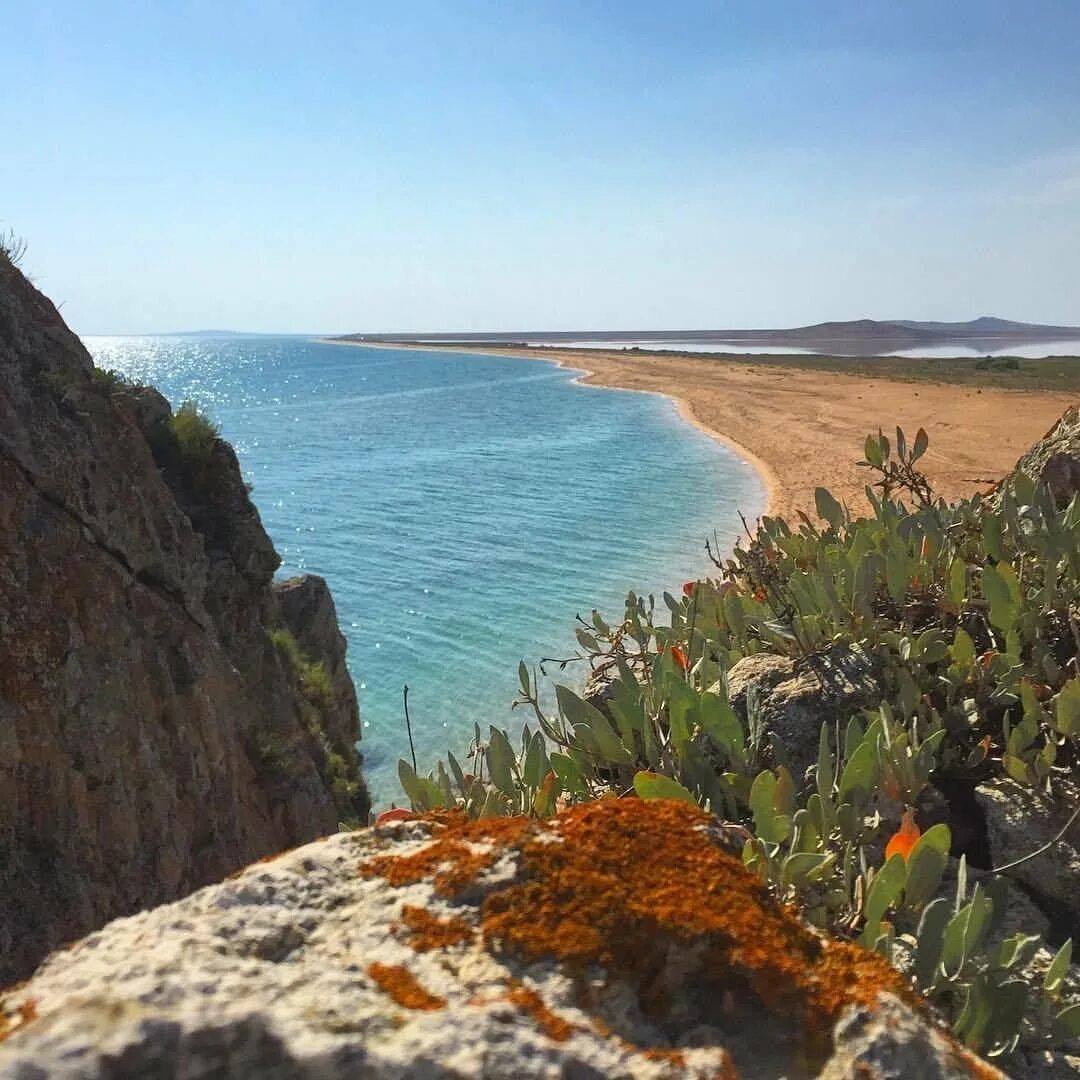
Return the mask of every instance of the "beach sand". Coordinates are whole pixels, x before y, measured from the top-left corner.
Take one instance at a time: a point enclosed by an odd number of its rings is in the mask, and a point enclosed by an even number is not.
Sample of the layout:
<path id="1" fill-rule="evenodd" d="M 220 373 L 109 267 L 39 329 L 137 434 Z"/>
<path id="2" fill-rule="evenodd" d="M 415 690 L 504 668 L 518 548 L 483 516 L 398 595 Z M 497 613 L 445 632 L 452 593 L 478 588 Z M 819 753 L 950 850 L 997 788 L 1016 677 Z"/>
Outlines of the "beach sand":
<path id="1" fill-rule="evenodd" d="M 854 509 L 866 507 L 864 487 L 873 477 L 869 470 L 856 467 L 866 435 L 881 429 L 893 440 L 896 426 L 902 426 L 910 442 L 921 425 L 929 434 L 929 449 L 921 464 L 939 494 L 949 499 L 972 494 L 994 484 L 1076 399 L 1074 394 L 1045 391 L 1026 391 L 879 378 L 692 357 L 644 355 L 602 350 L 485 348 L 476 352 L 555 361 L 566 367 L 584 370 L 583 384 L 661 393 L 675 400 L 684 416 L 708 433 L 729 444 L 757 467 L 768 490 L 768 514 L 788 516 L 797 508 L 813 515 L 815 487 L 823 486 Z M 459 352 L 470 351 L 462 347 L 409 346 Z"/>

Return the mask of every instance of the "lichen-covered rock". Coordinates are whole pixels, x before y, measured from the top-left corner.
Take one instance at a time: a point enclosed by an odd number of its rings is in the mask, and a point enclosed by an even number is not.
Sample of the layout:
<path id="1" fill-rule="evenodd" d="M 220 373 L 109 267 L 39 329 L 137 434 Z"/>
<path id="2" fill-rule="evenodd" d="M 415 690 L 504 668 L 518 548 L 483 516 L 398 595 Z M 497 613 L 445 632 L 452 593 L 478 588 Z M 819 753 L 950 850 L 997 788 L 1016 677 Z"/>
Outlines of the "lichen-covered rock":
<path id="1" fill-rule="evenodd" d="M 49 949 L 125 914 L 175 898 L 264 855 L 335 830 L 338 822 L 322 741 L 312 736 L 311 707 L 267 636 L 279 617 L 271 580 L 279 561 L 251 503 L 230 446 L 217 440 L 207 469 L 195 474 L 176 447 L 168 403 L 152 389 L 124 387 L 95 375 L 90 357 L 50 302 L 0 257 L 0 985 L 28 974 Z M 322 723 L 350 746 L 357 736 L 354 698 Z"/>
<path id="2" fill-rule="evenodd" d="M 3 1000 L 9 1035 L 0 1047 L 0 1080 L 137 1077 L 541 1077 L 741 1077 L 999 1076 L 932 1025 L 897 975 L 879 955 L 821 937 L 770 898 L 756 877 L 724 851 L 711 817 L 687 804 L 624 799 L 588 804 L 541 823 L 516 818 L 469 822 L 453 814 L 336 835 L 260 865 L 171 905 L 116 922 L 49 960 L 31 981 Z"/>

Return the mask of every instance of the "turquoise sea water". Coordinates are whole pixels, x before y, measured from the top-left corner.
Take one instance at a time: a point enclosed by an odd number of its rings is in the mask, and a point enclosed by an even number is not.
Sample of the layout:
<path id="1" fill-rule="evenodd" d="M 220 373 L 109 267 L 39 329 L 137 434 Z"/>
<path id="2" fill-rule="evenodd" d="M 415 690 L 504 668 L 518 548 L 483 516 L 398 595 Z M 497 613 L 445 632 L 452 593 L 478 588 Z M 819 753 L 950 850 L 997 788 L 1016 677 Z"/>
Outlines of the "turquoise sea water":
<path id="1" fill-rule="evenodd" d="M 628 588 L 657 596 L 710 569 L 703 543 L 716 530 L 722 545 L 734 543 L 740 509 L 752 518 L 765 498 L 756 473 L 740 457 L 680 419 L 673 403 L 659 396 L 575 385 L 575 374 L 546 361 L 466 354 L 343 347 L 297 338 L 157 338 L 86 338 L 97 364 L 159 388 L 174 405 L 193 398 L 235 446 L 264 523 L 283 559 L 282 577 L 309 570 L 327 577 L 333 590 L 361 705 L 366 776 L 377 806 L 398 799 L 396 759 L 409 753 L 402 713 L 402 685 L 408 682 L 410 711 L 420 764 L 430 766 L 447 748 L 464 752 L 475 723 L 515 727 L 516 664 L 574 653 L 574 613 L 619 613 Z"/>

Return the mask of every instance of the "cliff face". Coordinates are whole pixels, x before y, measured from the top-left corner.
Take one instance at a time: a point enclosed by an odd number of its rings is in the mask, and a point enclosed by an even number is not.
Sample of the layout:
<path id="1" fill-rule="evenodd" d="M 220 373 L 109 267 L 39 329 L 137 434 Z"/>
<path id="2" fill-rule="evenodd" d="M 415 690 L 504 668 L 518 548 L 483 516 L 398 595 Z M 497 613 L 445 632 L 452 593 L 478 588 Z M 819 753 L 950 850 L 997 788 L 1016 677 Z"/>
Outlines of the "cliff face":
<path id="1" fill-rule="evenodd" d="M 353 747 L 358 731 L 355 695 L 344 667 L 344 646 L 325 583 L 316 578 L 281 591 L 309 597 L 305 606 L 286 600 L 288 620 L 271 577 L 280 562 L 248 498 L 232 448 L 216 439 L 197 457 L 176 439 L 168 404 L 153 390 L 120 386 L 95 374 L 89 355 L 50 302 L 0 257 L 0 984 L 22 977 L 52 948 L 122 915 L 175 898 L 262 856 L 333 831 L 341 818 L 366 818 L 367 804 Z M 304 677 L 320 666 L 334 689 L 328 695 Z M 302 651 L 280 647 L 299 639 Z"/>

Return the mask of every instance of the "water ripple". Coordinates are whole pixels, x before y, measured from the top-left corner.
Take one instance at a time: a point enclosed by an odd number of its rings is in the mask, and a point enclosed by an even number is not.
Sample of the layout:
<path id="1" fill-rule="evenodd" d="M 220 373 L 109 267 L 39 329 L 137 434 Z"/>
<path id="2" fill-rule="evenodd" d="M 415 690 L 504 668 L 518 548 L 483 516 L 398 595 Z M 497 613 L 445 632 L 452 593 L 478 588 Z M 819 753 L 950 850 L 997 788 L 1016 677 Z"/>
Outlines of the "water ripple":
<path id="1" fill-rule="evenodd" d="M 475 723 L 514 726 L 518 714 L 510 714 L 518 660 L 571 654 L 575 613 L 619 612 L 628 588 L 659 593 L 709 569 L 702 544 L 715 527 L 728 542 L 737 534 L 736 508 L 755 513 L 763 500 L 756 476 L 731 452 L 681 421 L 670 402 L 656 396 L 612 391 L 586 393 L 572 383 L 577 374 L 540 360 L 530 362 L 494 356 L 344 348 L 296 338 L 111 338 L 86 341 L 98 363 L 158 386 L 174 404 L 192 398 L 213 415 L 235 447 L 266 526 L 284 559 L 281 574 L 322 573 L 332 585 L 361 703 L 366 774 L 378 803 L 397 799 L 396 759 L 407 752 L 401 705 L 402 685 L 407 682 L 418 751 L 427 765 L 448 748 L 463 749 Z"/>

